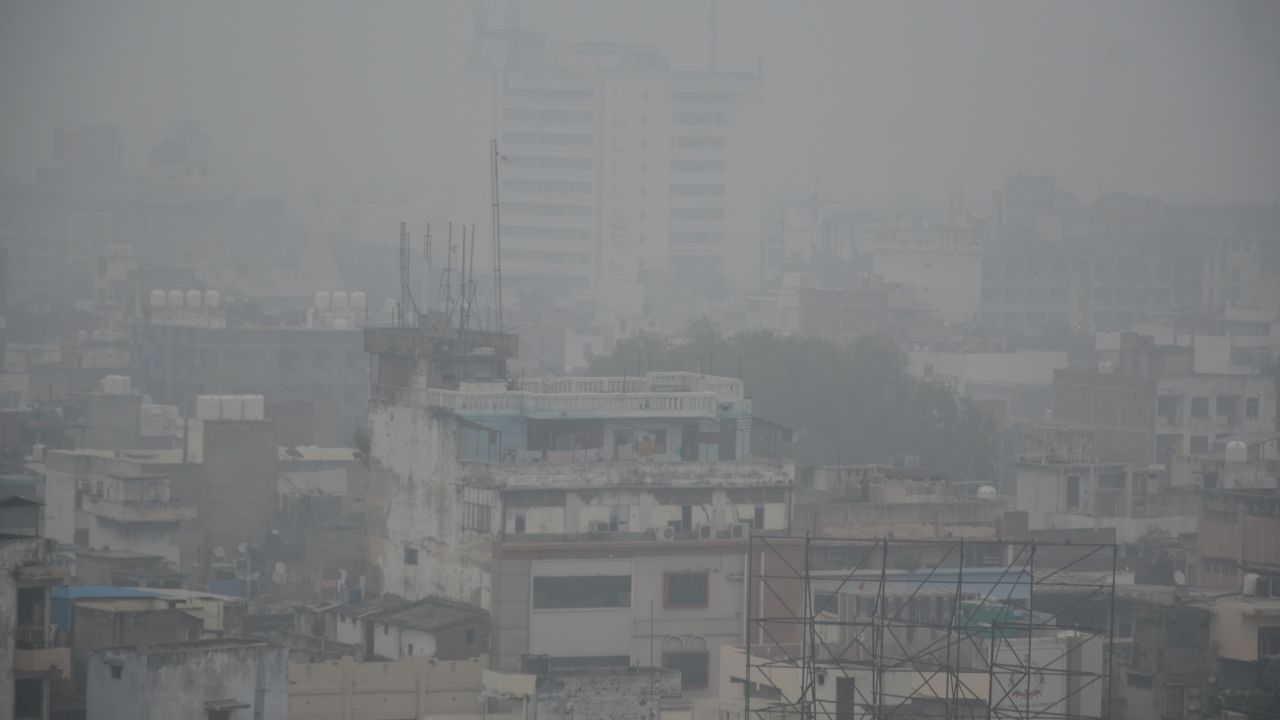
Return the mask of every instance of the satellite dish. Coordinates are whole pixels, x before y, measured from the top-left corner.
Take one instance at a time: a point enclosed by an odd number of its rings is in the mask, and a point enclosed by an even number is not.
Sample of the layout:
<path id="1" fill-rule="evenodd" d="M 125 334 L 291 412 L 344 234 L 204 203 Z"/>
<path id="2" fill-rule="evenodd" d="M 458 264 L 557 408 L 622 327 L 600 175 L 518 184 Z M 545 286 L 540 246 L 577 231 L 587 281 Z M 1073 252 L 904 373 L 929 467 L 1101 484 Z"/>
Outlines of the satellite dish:
<path id="1" fill-rule="evenodd" d="M 1173 574 L 1173 580 L 1177 586 L 1181 587 L 1186 585 L 1186 577 L 1182 570 L 1175 570 Z"/>
<path id="2" fill-rule="evenodd" d="M 214 548 L 213 553 L 215 557 L 220 559 L 226 557 L 226 550 L 222 546 L 218 546 Z"/>
<path id="3" fill-rule="evenodd" d="M 240 542 L 237 547 L 238 553 L 244 554 L 248 552 L 248 545 L 244 542 Z"/>

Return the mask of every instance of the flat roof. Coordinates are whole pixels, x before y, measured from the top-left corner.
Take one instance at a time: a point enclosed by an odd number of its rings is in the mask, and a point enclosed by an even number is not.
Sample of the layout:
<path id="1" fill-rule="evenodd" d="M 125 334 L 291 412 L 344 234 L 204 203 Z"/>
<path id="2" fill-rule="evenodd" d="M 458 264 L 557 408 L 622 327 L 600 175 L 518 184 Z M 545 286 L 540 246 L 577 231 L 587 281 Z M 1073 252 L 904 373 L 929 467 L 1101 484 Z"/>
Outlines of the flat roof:
<path id="1" fill-rule="evenodd" d="M 259 640 L 243 638 L 210 638 L 204 639 L 136 646 L 125 646 L 106 648 L 102 651 L 127 651 L 146 655 L 157 654 L 195 652 L 262 647 L 262 648 L 277 647 L 272 643 Z"/>

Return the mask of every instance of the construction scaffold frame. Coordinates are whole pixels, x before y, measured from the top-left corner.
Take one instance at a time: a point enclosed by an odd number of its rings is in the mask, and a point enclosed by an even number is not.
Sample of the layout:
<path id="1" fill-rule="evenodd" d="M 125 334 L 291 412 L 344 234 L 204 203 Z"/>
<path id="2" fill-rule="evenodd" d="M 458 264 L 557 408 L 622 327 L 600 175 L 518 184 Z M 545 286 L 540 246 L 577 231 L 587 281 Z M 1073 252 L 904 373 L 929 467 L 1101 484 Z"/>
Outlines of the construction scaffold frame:
<path id="1" fill-rule="evenodd" d="M 1111 718 L 1110 680 L 1115 618 L 1116 545 L 999 540 L 922 540 L 803 538 L 754 535 L 749 539 L 745 649 L 732 681 L 742 683 L 742 717 L 752 720 L 910 720 L 940 718 L 947 720 L 1077 720 Z"/>

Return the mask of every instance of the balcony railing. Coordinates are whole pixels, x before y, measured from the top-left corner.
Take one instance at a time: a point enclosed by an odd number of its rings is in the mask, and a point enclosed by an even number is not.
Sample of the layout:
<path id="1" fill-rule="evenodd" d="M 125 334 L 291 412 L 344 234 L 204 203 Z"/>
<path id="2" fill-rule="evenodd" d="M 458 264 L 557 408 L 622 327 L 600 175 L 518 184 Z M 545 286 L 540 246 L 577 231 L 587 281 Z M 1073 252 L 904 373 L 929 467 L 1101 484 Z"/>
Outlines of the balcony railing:
<path id="1" fill-rule="evenodd" d="M 56 634 L 52 628 L 38 625 L 17 625 L 15 629 L 15 647 L 19 649 L 30 650 L 44 649 L 58 646 Z"/>
<path id="2" fill-rule="evenodd" d="M 427 405 L 452 411 L 462 415 L 475 414 L 491 414 L 546 418 L 595 416 L 606 417 L 716 417 L 718 396 L 713 392 L 686 393 L 637 393 L 615 394 L 592 393 L 546 394 L 517 391 L 493 392 L 462 392 L 432 388 L 424 392 Z M 420 397 L 421 391 L 414 390 L 413 397 Z"/>
<path id="3" fill-rule="evenodd" d="M 196 515 L 196 509 L 193 503 L 185 501 L 143 502 L 119 502 L 106 500 L 94 495 L 83 496 L 83 508 L 84 512 L 118 522 L 176 522 L 194 519 Z"/>

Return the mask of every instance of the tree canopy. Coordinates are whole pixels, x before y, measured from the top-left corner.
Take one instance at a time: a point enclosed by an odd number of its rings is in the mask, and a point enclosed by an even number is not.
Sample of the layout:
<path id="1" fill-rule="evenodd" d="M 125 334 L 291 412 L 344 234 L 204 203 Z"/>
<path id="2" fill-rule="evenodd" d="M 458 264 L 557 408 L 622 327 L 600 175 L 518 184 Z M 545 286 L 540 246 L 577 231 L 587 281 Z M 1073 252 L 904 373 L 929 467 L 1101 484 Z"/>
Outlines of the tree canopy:
<path id="1" fill-rule="evenodd" d="M 589 375 L 637 375 L 649 371 L 687 370 L 742 378 L 756 415 L 794 428 L 797 465 L 887 463 L 898 455 L 918 455 L 923 464 L 949 471 L 953 481 L 994 482 L 997 447 L 995 423 L 971 402 L 956 395 L 949 387 L 917 378 L 907 371 L 907 358 L 892 342 L 866 335 L 845 346 L 817 338 L 755 330 L 725 337 L 711 320 L 695 320 L 677 337 L 642 334 L 619 341 L 611 354 L 593 357 L 588 368 Z"/>

